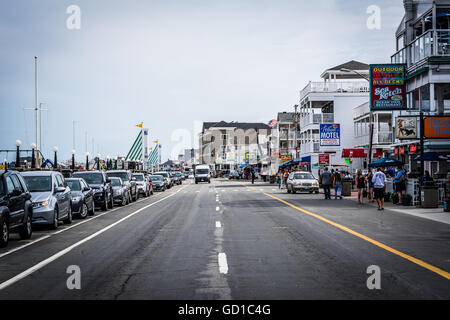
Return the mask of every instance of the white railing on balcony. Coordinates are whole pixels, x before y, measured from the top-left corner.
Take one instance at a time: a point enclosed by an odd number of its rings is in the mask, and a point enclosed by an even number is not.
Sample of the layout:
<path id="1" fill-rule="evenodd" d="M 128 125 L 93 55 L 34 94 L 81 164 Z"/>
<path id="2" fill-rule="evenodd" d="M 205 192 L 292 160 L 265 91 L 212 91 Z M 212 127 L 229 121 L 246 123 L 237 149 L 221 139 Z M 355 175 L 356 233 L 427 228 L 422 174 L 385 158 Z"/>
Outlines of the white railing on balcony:
<path id="1" fill-rule="evenodd" d="M 450 56 L 450 29 L 443 29 L 439 30 L 430 30 L 413 41 L 407 46 L 391 56 L 391 63 L 404 63 L 409 66 L 431 56 Z M 432 40 L 436 38 L 436 42 Z"/>
<path id="2" fill-rule="evenodd" d="M 315 142 L 309 142 L 311 143 L 307 143 L 301 144 L 300 149 L 300 154 L 315 153 L 321 152 L 320 151 L 320 144 Z"/>
<path id="3" fill-rule="evenodd" d="M 300 100 L 310 93 L 321 93 L 325 92 L 336 93 L 369 93 L 369 83 L 366 81 L 347 81 L 345 82 L 311 82 L 301 91 L 300 96 Z"/>
<path id="4" fill-rule="evenodd" d="M 332 113 L 321 113 L 317 114 L 309 114 L 305 116 L 302 117 L 300 121 L 300 127 L 303 128 L 311 124 L 332 123 L 334 123 L 334 114 Z"/>
<path id="5" fill-rule="evenodd" d="M 389 145 L 393 143 L 392 139 L 393 133 L 391 132 L 383 132 L 379 131 L 381 132 L 374 132 L 373 139 L 373 144 L 376 145 L 382 145 L 380 144 Z M 370 134 L 365 134 L 367 135 L 363 135 L 355 137 L 355 146 L 358 147 L 364 146 L 368 146 L 370 142 Z"/>

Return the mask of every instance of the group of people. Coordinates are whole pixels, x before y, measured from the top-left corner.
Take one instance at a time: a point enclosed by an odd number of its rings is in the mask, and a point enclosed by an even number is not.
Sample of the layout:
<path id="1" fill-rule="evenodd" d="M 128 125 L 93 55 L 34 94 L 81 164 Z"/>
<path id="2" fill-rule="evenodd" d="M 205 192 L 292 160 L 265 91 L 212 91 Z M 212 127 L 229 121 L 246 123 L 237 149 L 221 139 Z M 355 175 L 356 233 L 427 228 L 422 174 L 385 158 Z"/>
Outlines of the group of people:
<path id="1" fill-rule="evenodd" d="M 342 184 L 343 178 L 347 178 L 351 177 L 348 172 L 341 172 L 337 169 L 332 169 L 329 171 L 328 167 L 325 167 L 324 172 L 320 176 L 321 183 L 325 194 L 325 199 L 331 199 L 331 187 L 334 187 L 334 196 L 335 200 L 342 199 Z"/>

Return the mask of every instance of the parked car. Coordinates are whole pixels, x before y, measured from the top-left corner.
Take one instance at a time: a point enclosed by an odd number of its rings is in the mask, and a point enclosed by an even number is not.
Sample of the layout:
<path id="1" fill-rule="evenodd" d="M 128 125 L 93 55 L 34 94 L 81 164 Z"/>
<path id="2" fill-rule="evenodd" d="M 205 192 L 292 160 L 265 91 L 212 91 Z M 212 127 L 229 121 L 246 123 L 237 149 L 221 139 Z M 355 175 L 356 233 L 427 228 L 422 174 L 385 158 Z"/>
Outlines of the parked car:
<path id="1" fill-rule="evenodd" d="M 149 194 L 152 194 L 151 182 L 148 181 L 146 177 L 143 173 L 134 173 L 133 176 L 136 180 L 137 190 L 138 188 L 138 193 L 144 195 L 144 197 L 147 197 L 151 195 Z"/>
<path id="2" fill-rule="evenodd" d="M 94 194 L 94 202 L 96 207 L 100 207 L 103 211 L 107 211 L 109 208 L 113 208 L 114 203 L 113 196 L 112 187 L 110 181 L 106 175 L 103 171 L 82 171 L 73 173 L 72 178 L 83 178 L 93 190 Z"/>
<path id="3" fill-rule="evenodd" d="M 114 202 L 119 204 L 122 206 L 129 204 L 131 200 L 130 199 L 129 193 L 126 185 L 121 178 L 115 177 L 110 177 L 111 184 L 113 189 L 113 194 Z"/>
<path id="4" fill-rule="evenodd" d="M 95 210 L 94 191 L 83 178 L 67 178 L 65 180 L 68 186 L 71 190 L 72 200 L 72 213 L 75 214 L 84 220 L 88 215 L 95 215 Z"/>
<path id="5" fill-rule="evenodd" d="M 162 171 L 160 172 L 155 172 L 154 175 L 159 175 L 163 176 L 166 182 L 166 188 L 169 189 L 172 187 L 173 187 L 174 184 L 168 172 Z"/>
<path id="6" fill-rule="evenodd" d="M 295 194 L 298 191 L 305 191 L 311 193 L 316 192 L 314 193 L 319 193 L 319 183 L 317 179 L 309 172 L 303 172 L 297 171 L 299 172 L 292 172 L 289 176 L 287 180 L 287 192 L 291 194 L 291 192 Z"/>
<path id="7" fill-rule="evenodd" d="M 207 165 L 197 165 L 194 172 L 195 179 L 195 183 L 197 184 L 200 182 L 206 182 L 210 183 L 211 181 L 211 174 L 210 167 Z"/>
<path id="8" fill-rule="evenodd" d="M 32 230 L 33 208 L 31 200 L 31 195 L 21 175 L 15 171 L 1 171 L 0 172 L 0 247 L 7 247 L 10 232 L 18 232 L 21 239 L 30 239 L 32 235 Z"/>
<path id="9" fill-rule="evenodd" d="M 174 172 L 172 175 L 172 179 L 174 184 L 180 185 L 182 184 L 182 180 L 181 175 L 179 172 Z"/>
<path id="10" fill-rule="evenodd" d="M 60 220 L 68 224 L 72 223 L 72 197 L 70 188 L 67 185 L 61 173 L 52 171 L 30 171 L 28 172 L 23 172 L 22 175 L 31 194 L 31 200 L 33 204 L 33 224 L 40 225 L 47 225 L 52 229 L 57 229 Z"/>
<path id="11" fill-rule="evenodd" d="M 163 176 L 159 175 L 150 175 L 149 177 L 153 185 L 153 189 L 156 191 L 165 191 L 167 186 L 166 187 L 166 182 Z"/>
<path id="12" fill-rule="evenodd" d="M 107 172 L 108 177 L 118 177 L 122 179 L 122 180 L 127 186 L 130 198 L 130 202 L 133 201 L 133 202 L 137 200 L 139 195 L 138 193 L 137 186 L 135 178 L 133 178 L 131 171 L 127 170 L 111 170 Z"/>

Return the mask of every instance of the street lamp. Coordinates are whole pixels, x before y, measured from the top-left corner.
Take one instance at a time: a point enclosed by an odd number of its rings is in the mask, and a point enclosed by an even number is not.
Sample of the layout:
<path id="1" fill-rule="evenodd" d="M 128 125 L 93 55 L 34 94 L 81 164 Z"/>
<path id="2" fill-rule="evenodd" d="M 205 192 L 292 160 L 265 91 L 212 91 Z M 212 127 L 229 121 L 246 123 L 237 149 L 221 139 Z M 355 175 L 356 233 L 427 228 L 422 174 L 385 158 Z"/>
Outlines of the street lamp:
<path id="1" fill-rule="evenodd" d="M 16 168 L 20 167 L 20 147 L 22 143 L 20 140 L 16 140 L 15 144 L 17 149 L 16 154 L 16 161 L 15 166 Z"/>
<path id="2" fill-rule="evenodd" d="M 73 148 L 72 153 L 72 170 L 76 169 L 75 168 L 75 152 L 76 152 Z"/>
<path id="3" fill-rule="evenodd" d="M 115 163 L 114 168 L 116 171 L 118 168 L 118 158 L 117 155 L 114 159 Z"/>
<path id="4" fill-rule="evenodd" d="M 35 154 L 36 144 L 34 143 L 33 142 L 30 146 L 32 150 L 31 169 L 32 168 L 36 168 L 36 161 Z"/>
<path id="5" fill-rule="evenodd" d="M 86 171 L 89 170 L 89 152 L 86 152 L 86 163 L 85 167 Z"/>
<path id="6" fill-rule="evenodd" d="M 125 158 L 123 157 L 121 158 L 122 162 L 122 169 L 125 169 Z"/>
<path id="7" fill-rule="evenodd" d="M 55 145 L 53 149 L 54 153 L 54 168 L 57 169 L 58 169 L 57 155 L 58 149 Z"/>
<path id="8" fill-rule="evenodd" d="M 370 131 L 369 136 L 370 134 L 369 141 L 369 147 L 368 162 L 368 166 L 372 161 L 372 154 L 373 136 L 374 128 L 373 117 L 373 113 L 370 105 L 369 107 L 370 111 L 369 116 L 370 125 L 369 127 Z M 358 75 L 369 82 L 370 84 L 370 79 L 365 76 L 357 71 L 350 69 L 345 68 L 341 68 L 340 70 L 341 72 L 354 73 Z"/>
<path id="9" fill-rule="evenodd" d="M 100 160 L 101 154 L 97 154 L 97 170 L 101 171 L 100 170 Z"/>

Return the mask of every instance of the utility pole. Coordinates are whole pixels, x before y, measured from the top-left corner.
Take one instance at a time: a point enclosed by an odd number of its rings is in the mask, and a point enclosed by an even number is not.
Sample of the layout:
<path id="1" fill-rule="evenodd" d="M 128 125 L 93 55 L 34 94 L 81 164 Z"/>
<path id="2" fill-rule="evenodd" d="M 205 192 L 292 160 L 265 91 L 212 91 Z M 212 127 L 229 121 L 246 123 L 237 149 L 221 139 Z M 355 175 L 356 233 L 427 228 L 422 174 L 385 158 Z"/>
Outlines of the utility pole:
<path id="1" fill-rule="evenodd" d="M 299 120 L 298 107 L 300 107 L 296 104 L 295 106 L 294 104 L 294 110 L 295 110 L 294 114 L 295 132 L 294 142 L 295 144 L 295 159 L 297 159 L 299 157 L 298 152 L 298 147 L 297 138 L 298 132 Z"/>

